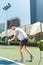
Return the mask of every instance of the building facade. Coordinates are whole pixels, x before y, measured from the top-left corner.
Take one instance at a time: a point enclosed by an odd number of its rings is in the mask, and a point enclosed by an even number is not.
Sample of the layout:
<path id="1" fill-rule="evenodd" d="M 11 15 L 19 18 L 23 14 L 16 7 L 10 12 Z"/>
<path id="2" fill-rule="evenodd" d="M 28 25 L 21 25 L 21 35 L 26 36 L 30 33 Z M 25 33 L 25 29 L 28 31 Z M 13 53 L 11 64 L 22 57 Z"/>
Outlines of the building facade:
<path id="1" fill-rule="evenodd" d="M 38 21 L 43 22 L 43 0 L 30 0 L 30 8 L 31 14 L 30 12 L 31 18 L 31 24 L 37 22 Z"/>
<path id="2" fill-rule="evenodd" d="M 10 29 L 12 25 L 16 25 L 14 26 L 19 27 L 20 25 L 20 19 L 16 17 L 17 18 L 12 19 L 7 21 L 7 29 Z"/>
<path id="3" fill-rule="evenodd" d="M 5 23 L 0 23 L 0 33 L 2 33 L 5 29 Z"/>

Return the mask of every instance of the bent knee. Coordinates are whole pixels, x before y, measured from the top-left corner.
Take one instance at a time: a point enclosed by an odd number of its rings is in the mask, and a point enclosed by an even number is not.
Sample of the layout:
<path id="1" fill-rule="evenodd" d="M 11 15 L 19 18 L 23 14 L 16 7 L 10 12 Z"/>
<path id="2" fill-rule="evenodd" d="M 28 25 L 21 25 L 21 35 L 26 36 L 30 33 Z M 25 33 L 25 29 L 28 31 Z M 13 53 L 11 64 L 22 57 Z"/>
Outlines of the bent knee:
<path id="1" fill-rule="evenodd" d="M 28 47 L 24 46 L 25 49 Z"/>
<path id="2" fill-rule="evenodd" d="M 23 48 L 23 46 L 19 46 L 19 50 L 22 50 Z"/>

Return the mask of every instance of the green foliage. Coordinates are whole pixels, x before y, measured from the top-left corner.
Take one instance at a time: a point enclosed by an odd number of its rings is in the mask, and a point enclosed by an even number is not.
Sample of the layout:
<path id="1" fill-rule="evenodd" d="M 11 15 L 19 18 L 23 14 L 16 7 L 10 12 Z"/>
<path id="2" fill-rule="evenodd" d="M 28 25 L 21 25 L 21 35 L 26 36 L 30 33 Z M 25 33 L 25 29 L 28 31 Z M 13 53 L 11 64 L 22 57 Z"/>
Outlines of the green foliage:
<path id="1" fill-rule="evenodd" d="M 29 41 L 28 40 L 27 45 L 32 46 L 38 46 L 37 41 Z"/>
<path id="2" fill-rule="evenodd" d="M 43 40 L 39 40 L 41 41 L 28 41 L 27 44 L 29 46 L 36 46 L 40 48 L 40 50 L 43 50 Z M 18 40 L 14 40 L 10 42 L 10 45 L 19 45 L 20 42 Z M 0 40 L 0 44 L 3 45 L 5 45 L 5 41 Z"/>
<path id="3" fill-rule="evenodd" d="M 43 50 L 43 40 L 39 40 L 41 41 L 38 41 L 39 47 L 42 52 Z"/>
<path id="4" fill-rule="evenodd" d="M 14 40 L 9 43 L 12 45 L 19 45 L 19 41 L 18 40 Z"/>
<path id="5" fill-rule="evenodd" d="M 5 41 L 0 40 L 0 45 L 4 45 L 5 43 Z"/>

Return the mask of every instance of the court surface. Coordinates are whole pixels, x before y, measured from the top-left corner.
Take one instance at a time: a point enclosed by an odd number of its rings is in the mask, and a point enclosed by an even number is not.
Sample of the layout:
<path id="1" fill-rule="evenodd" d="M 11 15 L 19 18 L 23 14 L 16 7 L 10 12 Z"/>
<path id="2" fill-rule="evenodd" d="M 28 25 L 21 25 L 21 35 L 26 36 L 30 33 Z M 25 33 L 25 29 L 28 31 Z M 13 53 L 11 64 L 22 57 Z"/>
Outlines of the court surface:
<path id="1" fill-rule="evenodd" d="M 0 65 L 38 65 L 40 58 L 40 51 L 38 47 L 28 47 L 32 52 L 35 56 L 34 60 L 31 62 L 26 61 L 25 63 L 19 63 L 15 60 L 17 60 L 21 59 L 19 51 L 18 46 L 0 46 Z M 25 59 L 28 60 L 29 60 L 30 56 L 26 51 L 27 50 L 23 49 Z M 42 60 L 40 64 L 41 65 L 43 65 L 43 57 Z M 42 57 L 43 55 L 43 50 L 42 52 Z"/>

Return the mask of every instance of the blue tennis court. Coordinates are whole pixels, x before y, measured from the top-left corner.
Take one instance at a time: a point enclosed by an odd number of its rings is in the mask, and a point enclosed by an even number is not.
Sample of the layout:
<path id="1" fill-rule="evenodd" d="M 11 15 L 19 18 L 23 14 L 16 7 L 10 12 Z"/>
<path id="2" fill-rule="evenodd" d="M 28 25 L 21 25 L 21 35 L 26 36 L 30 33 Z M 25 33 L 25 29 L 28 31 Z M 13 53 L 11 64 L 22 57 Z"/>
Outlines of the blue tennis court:
<path id="1" fill-rule="evenodd" d="M 1 57 L 0 58 L 0 65 L 23 65 L 25 64 L 14 62 L 16 61 L 11 60 Z"/>

